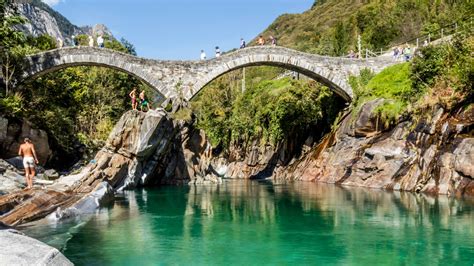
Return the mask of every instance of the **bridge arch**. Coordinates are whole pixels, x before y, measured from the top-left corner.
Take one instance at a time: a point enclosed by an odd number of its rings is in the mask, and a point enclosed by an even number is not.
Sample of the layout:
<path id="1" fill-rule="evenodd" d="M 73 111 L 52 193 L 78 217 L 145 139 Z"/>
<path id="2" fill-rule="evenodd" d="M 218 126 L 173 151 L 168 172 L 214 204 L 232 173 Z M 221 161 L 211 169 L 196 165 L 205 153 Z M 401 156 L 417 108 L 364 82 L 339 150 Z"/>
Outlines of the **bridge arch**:
<path id="1" fill-rule="evenodd" d="M 22 76 L 21 82 L 47 74 L 52 72 L 70 67 L 81 66 L 91 66 L 104 67 L 120 71 L 128 74 L 140 80 L 161 94 L 166 97 L 162 90 L 165 86 L 150 73 L 144 66 L 149 65 L 153 65 L 152 60 L 140 58 L 127 54 L 108 49 L 89 47 L 68 47 L 48 51 L 27 57 L 23 75 Z"/>
<path id="2" fill-rule="evenodd" d="M 229 72 L 246 67 L 253 66 L 274 66 L 292 70 L 305 75 L 329 87 L 347 101 L 352 101 L 353 93 L 351 86 L 347 83 L 350 75 L 358 75 L 361 68 L 361 64 L 365 64 L 364 60 L 360 60 L 345 58 L 328 57 L 304 53 L 281 47 L 264 46 L 247 48 L 234 52 L 217 59 L 210 60 L 207 67 L 209 70 L 193 85 L 191 98 L 192 98 L 203 88 L 211 82 L 221 76 Z"/>

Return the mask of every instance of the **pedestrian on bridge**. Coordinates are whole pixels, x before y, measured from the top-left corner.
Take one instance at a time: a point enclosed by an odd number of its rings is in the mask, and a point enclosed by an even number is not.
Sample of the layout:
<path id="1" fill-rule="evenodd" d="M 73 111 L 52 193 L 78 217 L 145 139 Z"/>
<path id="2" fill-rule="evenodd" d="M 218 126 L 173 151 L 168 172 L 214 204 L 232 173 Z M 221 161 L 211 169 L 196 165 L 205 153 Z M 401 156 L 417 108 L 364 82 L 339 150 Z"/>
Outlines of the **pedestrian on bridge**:
<path id="1" fill-rule="evenodd" d="M 246 43 L 244 39 L 242 38 L 241 37 L 241 42 L 240 49 L 242 49 L 246 47 Z"/>
<path id="2" fill-rule="evenodd" d="M 98 47 L 103 48 L 104 46 L 104 39 L 102 35 L 99 35 L 97 39 L 97 41 Z"/>
<path id="3" fill-rule="evenodd" d="M 265 45 L 265 40 L 262 35 L 260 35 L 257 41 L 257 44 L 261 46 Z"/>
<path id="4" fill-rule="evenodd" d="M 407 62 L 411 59 L 412 55 L 412 52 L 410 47 L 407 43 L 406 46 L 404 50 L 403 51 L 405 61 Z"/>
<path id="5" fill-rule="evenodd" d="M 393 59 L 396 61 L 400 60 L 399 59 L 399 55 L 400 57 L 401 52 L 399 47 L 395 47 L 393 50 Z"/>
<path id="6" fill-rule="evenodd" d="M 88 41 L 89 47 L 94 47 L 94 41 L 93 37 L 89 35 L 88 37 Z"/>
<path id="7" fill-rule="evenodd" d="M 59 37 L 57 39 L 57 46 L 58 48 L 62 48 L 64 44 L 63 40 Z"/>
<path id="8" fill-rule="evenodd" d="M 271 45 L 274 46 L 276 46 L 277 45 L 277 41 L 275 37 L 274 36 L 270 36 Z"/>
<path id="9" fill-rule="evenodd" d="M 203 49 L 202 51 L 201 49 L 200 59 L 202 60 L 206 60 L 206 54 Z"/>
<path id="10" fill-rule="evenodd" d="M 221 56 L 221 52 L 219 47 L 217 45 L 215 48 L 215 57 L 218 58 Z"/>

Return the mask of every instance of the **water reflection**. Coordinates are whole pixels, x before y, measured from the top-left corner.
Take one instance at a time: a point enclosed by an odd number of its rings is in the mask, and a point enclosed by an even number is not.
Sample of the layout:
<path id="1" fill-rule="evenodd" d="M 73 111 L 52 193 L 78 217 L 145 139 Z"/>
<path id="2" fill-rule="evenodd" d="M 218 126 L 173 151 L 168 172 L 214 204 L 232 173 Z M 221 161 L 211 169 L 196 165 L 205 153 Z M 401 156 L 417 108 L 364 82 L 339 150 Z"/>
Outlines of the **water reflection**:
<path id="1" fill-rule="evenodd" d="M 365 263 L 414 264 L 428 263 L 445 264 L 454 262 L 472 264 L 474 256 L 474 206 L 473 201 L 396 192 L 392 193 L 356 188 L 345 188 L 329 185 L 306 183 L 276 184 L 253 181 L 232 181 L 217 186 L 166 187 L 158 189 L 127 192 L 119 196 L 115 204 L 109 208 L 101 210 L 88 221 L 68 232 L 67 244 L 59 246 L 75 264 L 154 264 L 158 263 L 190 264 L 288 264 L 293 263 L 320 264 L 360 264 Z M 51 241 L 51 237 L 61 231 L 51 226 L 41 239 Z"/>

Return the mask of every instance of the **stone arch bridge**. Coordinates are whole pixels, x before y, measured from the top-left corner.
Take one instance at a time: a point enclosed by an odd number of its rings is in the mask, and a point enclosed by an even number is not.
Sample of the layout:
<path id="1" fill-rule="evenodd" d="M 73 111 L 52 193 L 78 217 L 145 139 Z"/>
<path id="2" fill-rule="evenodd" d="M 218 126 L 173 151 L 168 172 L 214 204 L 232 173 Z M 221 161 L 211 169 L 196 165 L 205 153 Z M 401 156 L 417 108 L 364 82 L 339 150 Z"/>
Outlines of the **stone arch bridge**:
<path id="1" fill-rule="evenodd" d="M 367 68 L 377 73 L 386 67 L 396 63 L 390 58 L 379 58 L 357 59 L 323 56 L 305 53 L 282 47 L 272 46 L 259 46 L 240 49 L 211 60 L 199 61 L 175 61 L 146 59 L 107 49 L 90 47 L 70 47 L 52 50 L 27 57 L 22 80 L 34 78 L 53 71 L 72 66 L 101 66 L 116 69 L 131 74 L 146 83 L 167 98 L 173 98 L 179 96 L 189 101 L 206 85 L 218 77 L 228 72 L 244 67 L 265 65 L 276 66 L 299 72 L 322 83 L 332 89 L 347 101 L 351 101 L 354 94 L 348 82 L 349 75 L 358 75 L 362 69 Z"/>

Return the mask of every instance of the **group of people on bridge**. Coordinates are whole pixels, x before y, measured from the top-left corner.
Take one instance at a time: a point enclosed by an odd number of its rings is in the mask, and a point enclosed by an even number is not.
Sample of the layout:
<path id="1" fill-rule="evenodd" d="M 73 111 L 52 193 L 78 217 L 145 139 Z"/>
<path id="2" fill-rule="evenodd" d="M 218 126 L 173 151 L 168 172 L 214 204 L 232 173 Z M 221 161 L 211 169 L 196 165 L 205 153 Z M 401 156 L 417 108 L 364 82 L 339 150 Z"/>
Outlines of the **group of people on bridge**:
<path id="1" fill-rule="evenodd" d="M 410 61 L 416 53 L 418 46 L 411 47 L 407 42 L 405 45 L 399 46 L 394 47 L 392 51 L 392 57 L 395 61 L 406 62 Z M 347 55 L 348 58 L 358 58 L 360 57 L 358 53 L 351 49 Z M 429 45 L 428 41 L 426 39 L 423 44 L 423 48 Z"/>
<path id="2" fill-rule="evenodd" d="M 92 35 L 87 35 L 87 46 L 91 47 L 95 47 L 97 43 L 97 47 L 102 48 L 106 47 L 105 46 L 105 40 L 103 35 L 99 34 L 95 39 Z M 74 35 L 71 36 L 70 46 L 74 47 L 79 46 L 81 45 L 80 40 Z M 56 41 L 56 44 L 58 48 L 63 48 L 64 46 L 64 40 L 58 37 Z"/>
<path id="3" fill-rule="evenodd" d="M 267 41 L 265 39 L 261 34 L 257 40 L 257 45 L 262 46 L 266 45 Z M 273 46 L 276 46 L 277 44 L 277 40 L 274 36 L 270 36 L 268 43 L 269 43 Z M 221 50 L 220 50 L 219 46 L 216 46 L 215 49 L 215 58 L 219 58 L 222 54 Z M 240 40 L 240 49 L 243 49 L 247 47 L 247 45 L 246 41 L 242 38 Z M 207 58 L 207 56 L 204 50 L 201 50 L 200 57 L 201 60 L 206 60 Z"/>

